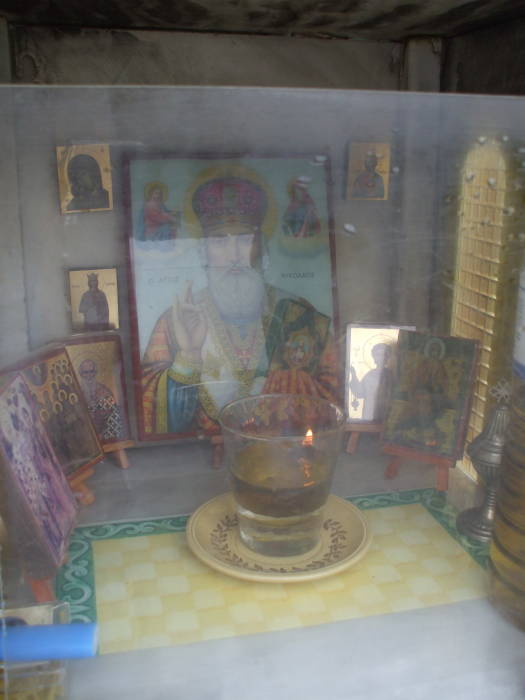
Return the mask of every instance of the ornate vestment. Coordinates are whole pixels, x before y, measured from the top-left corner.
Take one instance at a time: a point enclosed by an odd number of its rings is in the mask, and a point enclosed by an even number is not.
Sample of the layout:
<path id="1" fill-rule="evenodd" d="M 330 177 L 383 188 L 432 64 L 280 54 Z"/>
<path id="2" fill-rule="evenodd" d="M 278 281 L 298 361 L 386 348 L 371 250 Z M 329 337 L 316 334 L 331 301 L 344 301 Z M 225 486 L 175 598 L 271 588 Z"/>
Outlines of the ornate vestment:
<path id="1" fill-rule="evenodd" d="M 205 290 L 197 296 L 196 303 L 207 322 L 207 334 L 201 351 L 202 363 L 181 362 L 174 332 L 171 308 L 164 312 L 155 325 L 142 360 L 142 400 L 144 433 L 152 435 L 199 432 L 211 435 L 219 431 L 217 420 L 220 409 L 230 401 L 243 396 L 274 392 L 317 395 L 338 402 L 338 365 L 328 316 L 318 312 L 305 300 L 292 298 L 289 293 L 267 286 L 265 304 L 262 315 L 250 324 L 227 324 L 220 315 L 209 291 Z"/>

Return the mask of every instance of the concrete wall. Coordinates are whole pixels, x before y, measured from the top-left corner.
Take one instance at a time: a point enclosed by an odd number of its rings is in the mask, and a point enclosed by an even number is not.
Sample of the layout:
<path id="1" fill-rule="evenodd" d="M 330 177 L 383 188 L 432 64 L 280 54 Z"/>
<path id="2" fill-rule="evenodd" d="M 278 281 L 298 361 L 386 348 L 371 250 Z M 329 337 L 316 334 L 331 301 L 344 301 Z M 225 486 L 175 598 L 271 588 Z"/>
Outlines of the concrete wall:
<path id="1" fill-rule="evenodd" d="M 456 37 L 448 42 L 442 85 L 443 91 L 450 92 L 509 95 L 525 95 L 525 20 L 495 25 L 491 28 Z"/>
<path id="2" fill-rule="evenodd" d="M 18 180 L 17 157 L 13 124 L 13 106 L 11 94 L 5 90 L 0 105 L 0 122 L 2 126 L 0 133 L 0 147 L 2 154 L 2 167 L 0 171 L 0 205 L 2 213 L 2 225 L 0 229 L 0 278 L 2 286 L 0 301 L 0 366 L 14 361 L 28 349 L 28 327 L 25 298 L 24 265 L 18 203 Z M 8 29 L 7 23 L 0 19 L 0 82 L 6 83 L 10 82 L 11 70 Z"/>
<path id="3" fill-rule="evenodd" d="M 0 147 L 2 154 L 2 166 L 0 170 L 0 209 L 2 213 L 0 228 L 0 277 L 2 292 L 0 296 L 0 366 L 13 362 L 27 351 L 29 343 L 24 271 L 23 242 L 19 212 L 18 157 L 13 126 L 13 113 L 14 107 L 11 93 L 4 89 L 0 101 Z"/>
<path id="4" fill-rule="evenodd" d="M 31 27 L 17 27 L 13 31 L 15 81 L 26 83 L 71 84 L 209 85 L 346 88 L 357 89 L 395 89 L 399 88 L 400 44 L 393 42 L 380 42 L 312 39 L 268 36 L 209 34 L 145 31 L 69 30 Z"/>

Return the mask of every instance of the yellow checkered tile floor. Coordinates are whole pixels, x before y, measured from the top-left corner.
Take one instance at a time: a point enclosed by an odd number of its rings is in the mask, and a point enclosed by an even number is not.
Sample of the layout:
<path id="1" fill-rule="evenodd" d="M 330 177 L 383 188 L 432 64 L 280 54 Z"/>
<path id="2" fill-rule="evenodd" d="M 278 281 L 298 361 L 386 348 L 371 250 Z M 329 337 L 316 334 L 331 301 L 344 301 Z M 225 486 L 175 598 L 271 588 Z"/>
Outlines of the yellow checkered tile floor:
<path id="1" fill-rule="evenodd" d="M 419 608 L 481 597 L 486 594 L 485 572 L 426 510 L 421 504 L 404 505 L 368 510 L 366 514 L 373 531 L 372 545 L 366 556 L 354 567 L 328 578 L 298 584 L 277 584 L 245 582 L 216 572 L 197 560 L 187 547 L 184 532 L 93 541 L 97 615 L 100 626 L 100 653 L 105 653 L 189 643 L 213 639 L 315 625 L 368 616 Z"/>

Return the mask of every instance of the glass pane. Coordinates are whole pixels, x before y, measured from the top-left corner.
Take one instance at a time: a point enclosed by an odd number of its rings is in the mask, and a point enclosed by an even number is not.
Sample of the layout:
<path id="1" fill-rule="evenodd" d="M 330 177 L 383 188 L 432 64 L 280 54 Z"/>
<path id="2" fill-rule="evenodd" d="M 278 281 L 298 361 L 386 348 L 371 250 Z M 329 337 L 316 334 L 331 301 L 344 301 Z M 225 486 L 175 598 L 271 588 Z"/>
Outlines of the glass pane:
<path id="1" fill-rule="evenodd" d="M 487 547 L 457 534 L 455 516 L 485 483 L 465 450 L 486 426 L 510 379 L 519 272 L 523 247 L 524 100 L 520 98 L 332 90 L 170 87 L 1 87 L 3 192 L 0 426 L 4 523 L 3 601 L 6 612 L 53 600 L 67 604 L 72 622 L 99 622 L 99 656 L 69 664 L 70 698 L 104 697 L 119 691 L 131 697 L 223 697 L 233 681 L 255 688 L 262 673 L 283 684 L 286 672 L 302 658 L 293 694 L 342 682 L 343 648 L 370 662 L 358 639 L 396 639 L 395 659 L 406 654 L 420 614 L 432 625 L 439 668 L 473 664 L 472 638 L 487 636 L 487 619 L 499 643 L 494 666 L 503 669 L 516 632 L 492 615 L 486 600 Z M 319 464 L 338 444 L 324 444 L 326 428 L 308 402 L 339 406 L 345 415 L 345 433 L 325 510 L 304 508 L 320 529 L 308 550 L 295 556 L 265 557 L 239 540 L 229 463 L 222 440 L 221 409 L 238 398 L 255 409 L 241 421 L 240 435 L 255 425 L 301 425 L 301 433 L 282 431 L 287 459 L 277 475 L 260 456 L 243 466 L 251 504 L 266 503 L 260 517 L 272 517 L 275 492 L 296 507 L 308 489 L 316 489 Z M 264 526 L 273 538 L 283 519 L 305 515 L 291 511 Z M 295 395 L 283 402 L 247 400 L 260 394 Z M 295 470 L 284 485 L 279 479 L 284 469 Z M 385 678 L 394 683 L 396 670 L 387 668 Z"/>

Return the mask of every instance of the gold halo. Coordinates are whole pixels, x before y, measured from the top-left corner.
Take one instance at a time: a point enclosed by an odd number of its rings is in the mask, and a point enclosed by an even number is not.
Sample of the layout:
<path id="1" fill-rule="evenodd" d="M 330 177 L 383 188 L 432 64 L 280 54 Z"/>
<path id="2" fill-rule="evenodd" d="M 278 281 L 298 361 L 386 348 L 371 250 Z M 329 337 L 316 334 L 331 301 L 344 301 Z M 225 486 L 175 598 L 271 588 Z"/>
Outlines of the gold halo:
<path id="1" fill-rule="evenodd" d="M 165 202 L 167 198 L 168 194 L 168 187 L 163 183 L 158 181 L 154 181 L 146 184 L 144 188 L 144 199 L 148 200 L 153 190 L 158 189 L 162 192 L 162 201 Z"/>
<path id="2" fill-rule="evenodd" d="M 200 172 L 186 192 L 184 199 L 184 218 L 190 235 L 195 238 L 202 238 L 202 228 L 192 206 L 193 196 L 198 187 L 208 180 L 227 177 L 236 177 L 253 182 L 263 189 L 266 195 L 268 204 L 266 213 L 260 228 L 264 236 L 268 239 L 273 235 L 276 226 L 277 214 L 275 199 L 271 189 L 267 182 L 254 170 L 236 162 L 225 162 L 208 167 Z"/>
<path id="3" fill-rule="evenodd" d="M 104 384 L 114 390 L 114 377 L 112 371 L 107 369 L 107 354 L 105 349 L 106 343 L 98 343 L 95 340 L 87 349 L 76 351 L 75 346 L 70 346 L 70 358 L 79 382 L 81 382 L 79 369 L 80 365 L 86 358 L 96 363 L 97 369 L 97 381 Z"/>
<path id="4" fill-rule="evenodd" d="M 440 351 L 440 355 L 438 359 L 442 360 L 446 353 L 446 347 L 444 342 L 441 338 L 437 337 L 432 337 L 424 341 L 423 348 L 423 354 L 428 357 L 429 348 L 435 345 L 439 346 Z"/>

